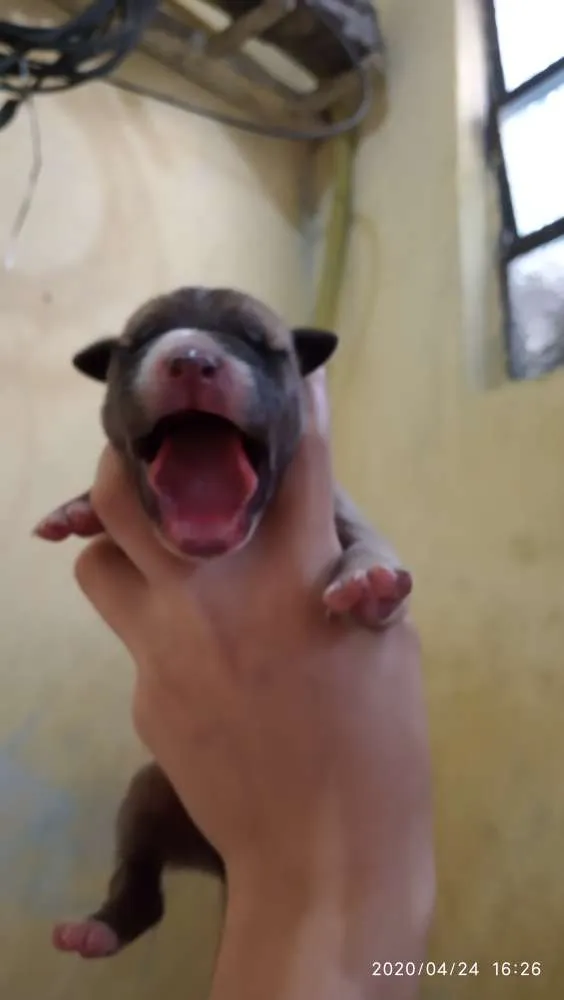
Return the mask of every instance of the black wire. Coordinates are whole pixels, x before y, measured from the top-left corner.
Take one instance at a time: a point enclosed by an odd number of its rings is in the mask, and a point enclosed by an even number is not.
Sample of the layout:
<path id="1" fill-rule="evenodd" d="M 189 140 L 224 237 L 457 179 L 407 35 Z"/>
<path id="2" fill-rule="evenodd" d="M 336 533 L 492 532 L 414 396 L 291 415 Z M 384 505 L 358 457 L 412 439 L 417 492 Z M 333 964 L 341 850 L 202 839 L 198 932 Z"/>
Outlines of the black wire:
<path id="1" fill-rule="evenodd" d="M 61 25 L 53 27 L 36 27 L 4 21 L 0 22 L 0 45 L 10 51 L 0 54 L 0 88 L 22 99 L 33 93 L 63 90 L 108 75 L 136 47 L 147 24 L 156 12 L 159 0 L 95 0 L 88 8 Z M 45 53 L 48 58 L 39 58 L 38 53 Z M 55 51 L 57 58 L 49 58 Z"/>

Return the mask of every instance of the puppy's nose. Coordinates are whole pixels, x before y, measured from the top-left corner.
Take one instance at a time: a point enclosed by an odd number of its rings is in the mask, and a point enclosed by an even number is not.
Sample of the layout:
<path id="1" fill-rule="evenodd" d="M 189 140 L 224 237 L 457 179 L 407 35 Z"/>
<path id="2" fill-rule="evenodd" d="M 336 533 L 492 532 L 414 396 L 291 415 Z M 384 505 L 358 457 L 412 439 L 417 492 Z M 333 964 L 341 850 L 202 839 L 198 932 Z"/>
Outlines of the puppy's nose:
<path id="1" fill-rule="evenodd" d="M 177 352 L 169 358 L 167 364 L 169 375 L 175 379 L 186 374 L 192 373 L 207 381 L 212 381 L 219 371 L 222 365 L 221 358 L 210 351 L 195 347 L 191 347 Z"/>

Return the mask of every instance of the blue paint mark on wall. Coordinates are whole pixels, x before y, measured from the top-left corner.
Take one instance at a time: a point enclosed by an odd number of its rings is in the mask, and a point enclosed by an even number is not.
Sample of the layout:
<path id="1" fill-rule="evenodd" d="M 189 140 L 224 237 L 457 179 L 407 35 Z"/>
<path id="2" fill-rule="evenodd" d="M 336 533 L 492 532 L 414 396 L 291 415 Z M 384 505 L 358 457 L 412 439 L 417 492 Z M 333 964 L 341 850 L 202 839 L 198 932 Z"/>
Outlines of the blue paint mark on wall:
<path id="1" fill-rule="evenodd" d="M 23 758 L 23 751 L 29 744 L 37 727 L 36 717 L 32 717 L 8 740 L 0 747 L 0 799 L 3 819 L 0 831 L 0 875 L 5 903 L 17 903 L 32 911 L 52 912 L 67 893 L 72 864 L 72 853 L 69 849 L 69 839 L 75 819 L 75 805 L 72 794 L 34 773 L 32 767 Z"/>
<path id="2" fill-rule="evenodd" d="M 34 747 L 40 746 L 41 715 L 39 711 L 30 716 L 14 735 L 0 744 L 0 884 L 2 888 L 0 903 L 3 909 L 23 909 L 31 917 L 45 918 L 67 913 L 89 911 L 98 900 L 92 896 L 101 891 L 110 869 L 116 808 L 124 790 L 114 768 L 101 767 L 98 775 L 79 781 L 74 788 L 62 787 L 44 775 L 34 764 Z"/>

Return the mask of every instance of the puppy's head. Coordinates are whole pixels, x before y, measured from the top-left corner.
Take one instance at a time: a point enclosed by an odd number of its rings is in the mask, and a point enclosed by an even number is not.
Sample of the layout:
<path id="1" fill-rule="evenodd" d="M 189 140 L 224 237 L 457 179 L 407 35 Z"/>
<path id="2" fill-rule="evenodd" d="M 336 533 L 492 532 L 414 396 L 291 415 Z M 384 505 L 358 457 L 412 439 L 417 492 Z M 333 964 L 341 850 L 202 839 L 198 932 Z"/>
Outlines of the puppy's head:
<path id="1" fill-rule="evenodd" d="M 295 452 L 303 426 L 303 378 L 325 363 L 338 344 L 335 334 L 307 329 L 289 330 L 279 318 L 258 301 L 237 291 L 184 288 L 149 301 L 131 317 L 120 338 L 97 341 L 74 357 L 74 365 L 82 373 L 107 384 L 102 420 L 109 439 L 124 457 L 146 510 L 167 547 L 183 555 L 203 558 L 222 554 L 242 546 L 251 537 Z"/>

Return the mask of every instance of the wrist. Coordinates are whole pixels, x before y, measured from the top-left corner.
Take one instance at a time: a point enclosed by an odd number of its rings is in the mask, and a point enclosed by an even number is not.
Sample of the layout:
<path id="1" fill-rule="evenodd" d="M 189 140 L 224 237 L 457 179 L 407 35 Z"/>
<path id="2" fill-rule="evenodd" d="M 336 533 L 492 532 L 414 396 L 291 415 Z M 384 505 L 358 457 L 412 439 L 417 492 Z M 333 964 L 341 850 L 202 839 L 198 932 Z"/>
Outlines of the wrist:
<path id="1" fill-rule="evenodd" d="M 372 962 L 421 961 L 425 954 L 430 908 L 424 914 L 410 890 L 406 894 L 398 884 L 391 895 L 387 886 L 363 873 L 342 872 L 325 884 L 315 884 L 312 878 L 300 878 L 297 871 L 258 870 L 252 875 L 228 879 L 228 901 L 225 925 L 211 1000 L 263 1000 L 264 996 L 276 1000 L 353 1000 L 410 1000 L 417 996 L 417 982 L 407 979 L 383 980 L 372 977 Z"/>
<path id="2" fill-rule="evenodd" d="M 347 970 L 342 958 L 345 924 L 349 925 L 349 934 L 353 931 L 340 908 L 322 894 L 316 895 L 268 880 L 264 881 L 259 892 L 249 886 L 229 887 L 225 926 L 210 1000 L 265 1000 L 310 1000 L 314 997 L 324 1000 L 361 1000 L 370 995 L 363 988 L 369 981 L 369 969 Z"/>

